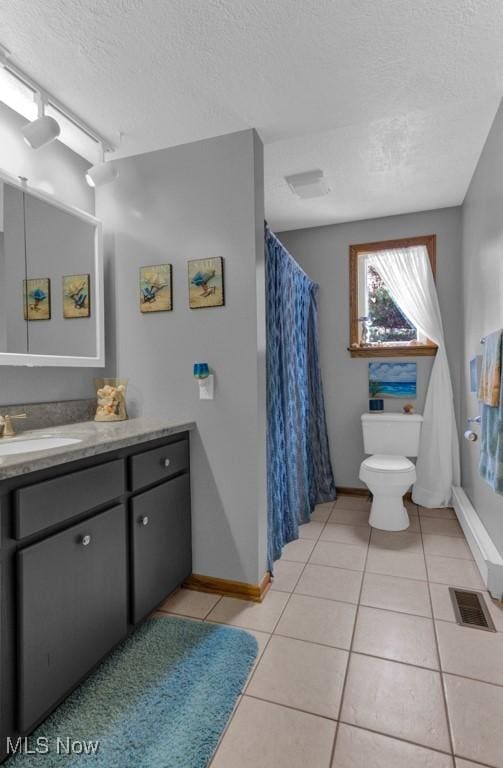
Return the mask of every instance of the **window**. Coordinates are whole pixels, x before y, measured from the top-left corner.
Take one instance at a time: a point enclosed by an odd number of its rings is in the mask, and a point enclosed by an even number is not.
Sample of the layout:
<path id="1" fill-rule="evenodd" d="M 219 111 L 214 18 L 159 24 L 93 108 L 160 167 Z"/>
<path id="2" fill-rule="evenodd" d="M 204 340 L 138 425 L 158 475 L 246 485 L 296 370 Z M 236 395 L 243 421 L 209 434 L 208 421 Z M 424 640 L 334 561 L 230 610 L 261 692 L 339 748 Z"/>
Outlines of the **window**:
<path id="1" fill-rule="evenodd" d="M 354 245 L 350 246 L 350 342 L 349 351 L 353 357 L 435 355 L 437 346 L 421 335 L 392 299 L 384 282 L 378 273 L 369 262 L 370 254 L 380 251 L 422 245 L 426 245 L 433 273 L 435 277 L 435 263 L 436 235 Z"/>

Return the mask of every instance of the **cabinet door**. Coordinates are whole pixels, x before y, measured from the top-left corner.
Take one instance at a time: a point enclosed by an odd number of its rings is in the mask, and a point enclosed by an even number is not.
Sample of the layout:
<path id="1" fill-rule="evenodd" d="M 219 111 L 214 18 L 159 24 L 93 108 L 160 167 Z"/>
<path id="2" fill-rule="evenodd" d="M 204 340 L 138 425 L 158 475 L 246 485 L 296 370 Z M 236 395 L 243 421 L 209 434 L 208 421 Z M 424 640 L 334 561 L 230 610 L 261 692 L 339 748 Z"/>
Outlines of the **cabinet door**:
<path id="1" fill-rule="evenodd" d="M 133 623 L 138 622 L 152 610 L 191 573 L 192 564 L 191 549 L 190 492 L 189 475 L 182 475 L 134 498 L 131 503 L 131 529 L 133 565 Z"/>
<path id="2" fill-rule="evenodd" d="M 19 648 L 20 670 L 19 726 L 20 732 L 26 732 L 54 705 L 127 633 L 126 516 L 124 506 L 118 506 L 23 550 L 18 553 L 19 601 Z"/>

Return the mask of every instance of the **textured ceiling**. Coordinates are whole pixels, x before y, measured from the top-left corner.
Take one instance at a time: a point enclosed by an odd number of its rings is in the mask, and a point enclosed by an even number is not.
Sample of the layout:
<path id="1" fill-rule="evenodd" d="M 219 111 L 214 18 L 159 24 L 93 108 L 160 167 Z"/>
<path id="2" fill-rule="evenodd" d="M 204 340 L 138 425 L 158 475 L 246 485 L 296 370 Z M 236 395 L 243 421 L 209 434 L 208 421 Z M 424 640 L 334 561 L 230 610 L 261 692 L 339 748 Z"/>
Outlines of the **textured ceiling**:
<path id="1" fill-rule="evenodd" d="M 118 155 L 128 155 L 255 126 L 266 144 L 266 205 L 268 221 L 278 230 L 459 204 L 463 197 L 503 91 L 503 2 L 499 0 L 69 0 L 0 0 L 0 41 L 12 51 L 14 61 L 98 130 L 116 140 L 119 132 L 124 134 Z M 283 176 L 320 167 L 328 176 L 333 191 L 324 198 L 300 201 L 289 191 Z"/>

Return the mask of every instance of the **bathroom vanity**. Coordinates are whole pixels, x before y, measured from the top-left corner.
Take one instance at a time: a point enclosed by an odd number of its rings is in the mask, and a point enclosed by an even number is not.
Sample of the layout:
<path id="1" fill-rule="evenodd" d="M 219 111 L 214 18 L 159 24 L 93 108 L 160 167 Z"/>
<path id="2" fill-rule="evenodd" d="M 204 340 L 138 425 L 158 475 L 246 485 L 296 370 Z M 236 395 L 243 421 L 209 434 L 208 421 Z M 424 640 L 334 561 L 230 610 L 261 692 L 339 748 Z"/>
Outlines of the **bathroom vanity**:
<path id="1" fill-rule="evenodd" d="M 191 572 L 191 543 L 189 433 L 193 424 L 163 425 L 146 418 L 108 425 L 89 422 L 49 430 L 54 435 L 74 437 L 80 441 L 59 450 L 34 452 L 0 458 L 1 663 L 0 760 L 6 756 L 6 738 L 31 732 L 105 656 L 162 602 Z"/>

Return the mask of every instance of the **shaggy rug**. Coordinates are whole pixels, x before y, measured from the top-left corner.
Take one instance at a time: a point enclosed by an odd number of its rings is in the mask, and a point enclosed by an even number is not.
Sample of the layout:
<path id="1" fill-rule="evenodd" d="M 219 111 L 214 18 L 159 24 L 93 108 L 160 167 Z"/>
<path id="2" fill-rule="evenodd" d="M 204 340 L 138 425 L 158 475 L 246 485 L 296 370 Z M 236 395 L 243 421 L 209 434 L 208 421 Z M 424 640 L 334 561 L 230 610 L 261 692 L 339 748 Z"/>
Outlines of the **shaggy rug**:
<path id="1" fill-rule="evenodd" d="M 10 768 L 58 768 L 73 766 L 93 768 L 206 768 L 211 758 L 257 655 L 257 642 L 253 636 L 242 630 L 166 616 L 150 619 L 116 649 L 99 667 L 21 746 L 34 750 L 34 754 L 17 754 L 5 764 Z"/>

